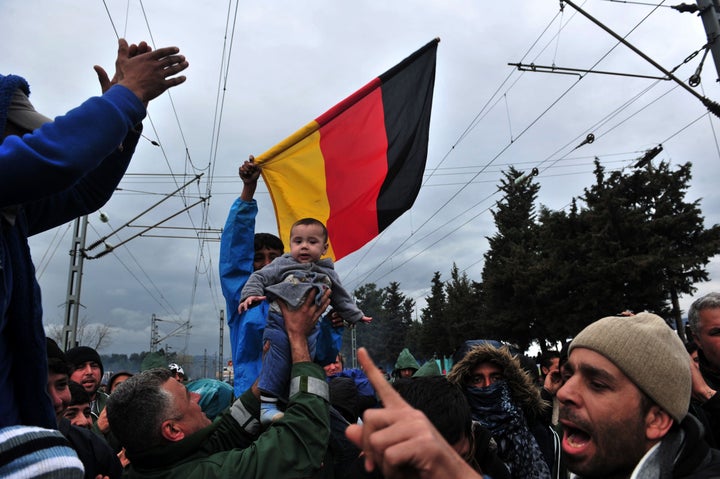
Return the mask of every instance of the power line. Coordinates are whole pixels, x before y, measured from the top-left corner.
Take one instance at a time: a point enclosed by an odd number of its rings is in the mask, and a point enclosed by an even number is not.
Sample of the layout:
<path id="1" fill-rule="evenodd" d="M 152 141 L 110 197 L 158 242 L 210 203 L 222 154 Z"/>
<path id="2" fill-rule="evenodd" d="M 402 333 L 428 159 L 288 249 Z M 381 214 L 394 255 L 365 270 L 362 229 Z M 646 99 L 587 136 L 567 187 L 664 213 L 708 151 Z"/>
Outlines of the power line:
<path id="1" fill-rule="evenodd" d="M 383 265 L 388 263 L 390 259 L 400 250 L 415 233 L 412 233 L 397 247 L 381 261 L 380 261 L 376 267 L 371 269 L 358 283 L 360 284 L 368 280 L 368 278 L 372 275 Z M 536 122 L 562 99 L 572 88 L 576 86 L 578 82 L 575 82 L 553 102 L 532 122 L 524 129 L 519 136 L 513 139 L 516 140 L 532 127 Z M 446 201 L 433 215 L 424 222 L 418 230 L 428 223 L 438 212 L 447 206 L 468 184 L 474 181 L 477 176 L 474 176 L 465 184 L 451 196 L 450 200 Z M 434 229 L 424 237 L 414 243 L 415 244 L 419 243 L 450 223 L 451 222 L 445 222 L 442 226 Z M 618 43 L 596 61 L 592 68 L 595 68 L 603 59 L 607 57 L 612 50 L 617 47 L 620 43 Z M 494 157 L 490 162 L 486 164 L 486 167 L 493 163 L 498 157 L 506 151 L 513 142 L 511 142 Z M 628 34 L 632 33 L 636 28 L 649 18 L 649 16 L 654 12 L 650 12 L 650 14 L 646 15 Z M 481 202 L 485 201 L 498 192 L 494 191 L 491 195 L 487 196 L 482 200 L 474 205 L 470 209 L 478 207 Z M 449 233 L 443 236 L 440 240 L 445 239 L 451 234 L 467 223 L 467 222 L 462 225 L 454 229 Z M 456 215 L 451 221 L 455 220 L 463 214 L 467 213 L 469 209 L 465 209 L 460 215 Z M 394 271 L 409 261 L 408 259 L 399 266 L 395 267 L 390 271 Z M 351 274 L 356 269 L 357 265 L 351 270 Z M 454 151 L 455 146 L 454 144 L 450 151 Z M 487 208 L 480 212 L 483 213 L 490 208 Z M 461 137 L 468 131 L 467 128 Z M 386 274 L 377 279 L 380 279 L 388 274 Z M 477 215 L 470 219 L 475 219 L 478 215 Z M 412 259 L 418 255 L 415 255 L 409 259 Z M 372 244 L 374 248 L 376 243 Z M 544 160 L 541 164 L 548 160 Z M 554 162 L 551 166 L 554 166 Z M 483 172 L 482 168 L 480 172 Z M 436 241 L 433 245 L 437 243 Z M 537 39 L 535 43 L 537 43 Z M 505 83 L 506 79 L 503 83 Z M 638 96 L 635 100 L 637 100 Z"/>

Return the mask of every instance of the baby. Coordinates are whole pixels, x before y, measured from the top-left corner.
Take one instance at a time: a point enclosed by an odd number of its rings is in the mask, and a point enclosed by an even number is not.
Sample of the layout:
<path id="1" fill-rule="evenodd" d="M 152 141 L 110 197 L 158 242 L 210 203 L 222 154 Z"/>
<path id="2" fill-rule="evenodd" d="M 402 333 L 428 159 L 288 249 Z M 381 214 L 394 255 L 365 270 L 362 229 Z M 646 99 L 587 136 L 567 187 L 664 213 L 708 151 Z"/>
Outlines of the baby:
<path id="1" fill-rule="evenodd" d="M 293 223 L 290 234 L 290 253 L 277 258 L 271 263 L 252 274 L 241 292 L 241 300 L 238 310 L 242 313 L 254 304 L 266 299 L 281 299 L 291 308 L 299 307 L 313 288 L 318 290 L 317 299 L 325 289 L 331 288 L 331 305 L 343 320 L 353 325 L 359 322 L 370 322 L 371 318 L 364 315 L 342 285 L 331 258 L 320 259 L 328 249 L 328 233 L 324 223 L 312 218 L 306 218 Z M 259 385 L 261 396 L 261 423 L 267 425 L 283 416 L 278 407 L 278 398 L 286 399 L 291 366 L 289 344 L 284 328 L 284 322 L 278 304 L 272 300 L 263 339 L 264 343 L 269 341 L 269 348 L 263 357 Z M 314 334 L 308 340 L 312 354 L 314 348 Z"/>

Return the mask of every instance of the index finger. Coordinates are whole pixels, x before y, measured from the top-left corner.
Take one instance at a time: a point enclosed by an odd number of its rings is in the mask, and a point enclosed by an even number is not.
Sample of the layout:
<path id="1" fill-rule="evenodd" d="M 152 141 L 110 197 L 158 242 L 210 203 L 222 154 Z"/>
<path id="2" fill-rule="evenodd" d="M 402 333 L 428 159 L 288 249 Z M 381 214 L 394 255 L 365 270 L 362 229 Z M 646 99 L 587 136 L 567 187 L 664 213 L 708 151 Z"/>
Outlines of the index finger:
<path id="1" fill-rule="evenodd" d="M 160 59 L 172 55 L 176 54 L 180 51 L 178 47 L 173 46 L 169 47 L 164 47 L 147 53 L 151 54 L 151 58 L 156 59 Z"/>
<path id="2" fill-rule="evenodd" d="M 381 402 L 385 408 L 392 407 L 407 406 L 406 402 L 385 378 L 373 361 L 365 347 L 360 347 L 357 352 L 358 360 Z"/>

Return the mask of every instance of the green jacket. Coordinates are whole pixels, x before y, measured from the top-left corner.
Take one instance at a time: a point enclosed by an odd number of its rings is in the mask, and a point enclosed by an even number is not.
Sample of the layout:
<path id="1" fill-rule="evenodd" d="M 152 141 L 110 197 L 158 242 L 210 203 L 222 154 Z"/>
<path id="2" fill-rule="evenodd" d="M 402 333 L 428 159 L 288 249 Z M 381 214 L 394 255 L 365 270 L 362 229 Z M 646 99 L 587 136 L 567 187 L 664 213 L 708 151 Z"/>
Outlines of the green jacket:
<path id="1" fill-rule="evenodd" d="M 394 371 L 405 369 L 413 369 L 418 370 L 420 367 L 417 361 L 407 348 L 404 348 L 400 353 L 397 359 L 394 367 Z"/>
<path id="2" fill-rule="evenodd" d="M 435 359 L 431 357 L 431 359 L 427 361 L 414 373 L 412 377 L 420 377 L 437 376 L 441 376 L 442 373 Z"/>
<path id="3" fill-rule="evenodd" d="M 293 364 L 289 403 L 283 418 L 260 434 L 259 413 L 260 403 L 249 389 L 224 413 L 213 424 L 178 442 L 154 447 L 144 451 L 128 451 L 127 455 L 131 462 L 127 475 L 128 479 L 141 478 L 151 479 L 170 478 L 195 479 L 230 478 L 237 479 L 310 477 L 321 467 L 329 439 L 328 388 L 322 368 L 312 363 Z"/>

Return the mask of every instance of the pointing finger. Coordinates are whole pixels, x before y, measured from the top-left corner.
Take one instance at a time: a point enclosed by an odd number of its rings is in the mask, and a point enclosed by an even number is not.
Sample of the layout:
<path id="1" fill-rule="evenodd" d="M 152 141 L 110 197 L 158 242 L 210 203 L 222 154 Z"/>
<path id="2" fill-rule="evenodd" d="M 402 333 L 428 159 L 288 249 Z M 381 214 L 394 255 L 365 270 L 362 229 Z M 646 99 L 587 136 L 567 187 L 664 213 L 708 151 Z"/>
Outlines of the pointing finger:
<path id="1" fill-rule="evenodd" d="M 390 407 L 407 406 L 407 404 L 385 378 L 373 361 L 366 349 L 362 347 L 358 349 L 358 359 L 365 373 L 372 385 L 378 397 L 386 408 Z"/>

